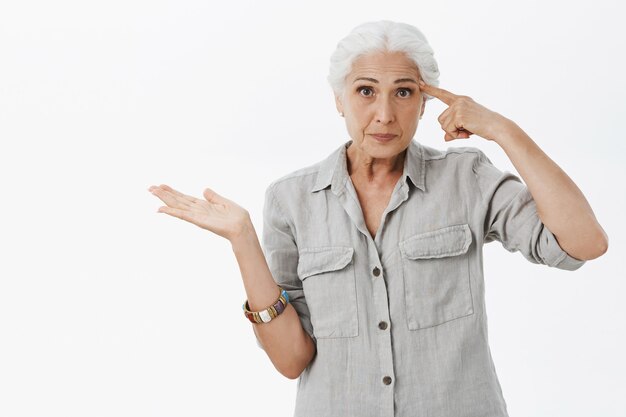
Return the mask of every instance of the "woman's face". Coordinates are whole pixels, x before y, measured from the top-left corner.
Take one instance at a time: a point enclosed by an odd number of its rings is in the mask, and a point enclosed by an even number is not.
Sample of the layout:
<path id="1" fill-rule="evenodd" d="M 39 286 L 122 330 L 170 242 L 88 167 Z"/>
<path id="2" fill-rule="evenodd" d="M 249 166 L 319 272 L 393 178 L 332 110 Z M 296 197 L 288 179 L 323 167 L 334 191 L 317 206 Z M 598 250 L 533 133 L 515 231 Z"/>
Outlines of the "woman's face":
<path id="1" fill-rule="evenodd" d="M 425 106 L 425 101 L 417 83 L 419 79 L 419 72 L 416 65 L 401 52 L 368 54 L 355 60 L 351 71 L 346 78 L 346 85 L 343 96 L 335 96 L 338 111 L 343 112 L 349 134 L 358 150 L 373 158 L 391 158 L 405 150 L 413 138 Z M 396 134 L 391 140 L 376 139 L 373 134 Z"/>

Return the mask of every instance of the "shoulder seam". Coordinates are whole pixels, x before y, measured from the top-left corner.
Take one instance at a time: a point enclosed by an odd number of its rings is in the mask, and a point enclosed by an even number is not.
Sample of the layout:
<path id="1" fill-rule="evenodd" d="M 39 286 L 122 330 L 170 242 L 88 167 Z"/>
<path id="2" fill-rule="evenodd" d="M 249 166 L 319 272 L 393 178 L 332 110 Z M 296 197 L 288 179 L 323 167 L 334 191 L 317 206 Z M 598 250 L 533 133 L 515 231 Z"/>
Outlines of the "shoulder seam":
<path id="1" fill-rule="evenodd" d="M 291 179 L 295 179 L 319 173 L 319 169 L 311 172 L 307 172 L 299 174 L 291 173 L 292 174 L 287 174 L 271 182 L 270 186 L 274 186 L 283 182 Z"/>
<path id="2" fill-rule="evenodd" d="M 289 217 L 285 215 L 285 212 L 281 206 L 279 201 L 274 192 L 275 188 L 272 184 L 268 189 L 271 198 L 274 202 L 276 206 L 278 211 L 286 225 L 290 228 L 295 241 L 297 242 L 297 238 L 295 232 L 295 228 L 292 224 L 292 223 L 289 219 Z"/>

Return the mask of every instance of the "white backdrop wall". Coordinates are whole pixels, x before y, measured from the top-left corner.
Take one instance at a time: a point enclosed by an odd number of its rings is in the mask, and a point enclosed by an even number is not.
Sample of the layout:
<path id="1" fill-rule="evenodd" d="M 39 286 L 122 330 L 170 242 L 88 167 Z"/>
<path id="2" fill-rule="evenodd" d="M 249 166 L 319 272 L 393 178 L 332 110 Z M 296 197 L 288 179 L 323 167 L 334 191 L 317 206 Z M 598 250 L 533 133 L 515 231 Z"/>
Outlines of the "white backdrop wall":
<path id="1" fill-rule="evenodd" d="M 491 348 L 510 416 L 626 416 L 624 396 L 626 367 L 624 258 L 626 151 L 624 138 L 626 33 L 619 1 L 380 1 L 353 1 L 301 4 L 285 1 L 128 1 L 89 2 L 64 0 L 0 2 L 0 416 L 123 416 L 292 415 L 297 383 L 280 375 L 256 343 L 251 326 L 241 313 L 245 292 L 229 242 L 216 235 L 156 210 L 162 203 L 146 189 L 161 182 L 199 198 L 207 186 L 247 208 L 261 234 L 263 194 L 268 184 L 279 176 L 321 160 L 349 137 L 326 82 L 329 58 L 338 40 L 363 21 L 385 19 L 404 21 L 422 29 L 433 47 L 441 70 L 440 87 L 463 94 L 517 122 L 580 187 L 610 238 L 609 252 L 572 273 L 530 263 L 519 253 L 509 253 L 497 242 L 485 246 L 485 274 Z M 475 146 L 484 150 L 497 167 L 517 173 L 499 145 L 475 136 L 446 143 L 436 118 L 447 106 L 435 99 L 429 101 L 415 139 L 432 147 Z"/>

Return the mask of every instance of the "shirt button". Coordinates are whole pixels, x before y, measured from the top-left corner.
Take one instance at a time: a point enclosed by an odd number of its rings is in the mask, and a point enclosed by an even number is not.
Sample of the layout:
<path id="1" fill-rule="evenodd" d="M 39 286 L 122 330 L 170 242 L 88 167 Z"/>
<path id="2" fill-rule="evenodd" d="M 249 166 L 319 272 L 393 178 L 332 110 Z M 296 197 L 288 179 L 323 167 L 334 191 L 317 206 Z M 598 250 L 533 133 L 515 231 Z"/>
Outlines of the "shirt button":
<path id="1" fill-rule="evenodd" d="M 389 376 L 385 376 L 383 379 L 383 383 L 386 385 L 390 385 L 392 381 L 392 378 Z"/>
<path id="2" fill-rule="evenodd" d="M 387 323 L 384 321 L 380 321 L 378 325 L 379 329 L 384 330 L 387 328 Z"/>
<path id="3" fill-rule="evenodd" d="M 376 266 L 373 270 L 373 275 L 377 277 L 380 275 L 380 269 L 377 267 Z"/>

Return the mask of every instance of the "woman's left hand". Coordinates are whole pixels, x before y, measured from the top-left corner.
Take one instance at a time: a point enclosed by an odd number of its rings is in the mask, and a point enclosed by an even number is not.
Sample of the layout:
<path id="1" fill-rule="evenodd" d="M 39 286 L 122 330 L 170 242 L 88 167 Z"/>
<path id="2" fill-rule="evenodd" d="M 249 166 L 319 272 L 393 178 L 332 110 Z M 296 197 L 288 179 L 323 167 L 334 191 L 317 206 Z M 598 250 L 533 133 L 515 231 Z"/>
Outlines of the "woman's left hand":
<path id="1" fill-rule="evenodd" d="M 507 129 L 511 121 L 498 113 L 490 110 L 476 102 L 471 98 L 467 96 L 453 94 L 447 90 L 426 84 L 420 78 L 419 83 L 422 92 L 437 98 L 449 106 L 438 118 L 442 128 L 446 133 L 443 139 L 446 141 L 458 139 L 467 139 L 473 134 L 478 135 L 488 140 L 495 140 L 503 129 Z"/>

